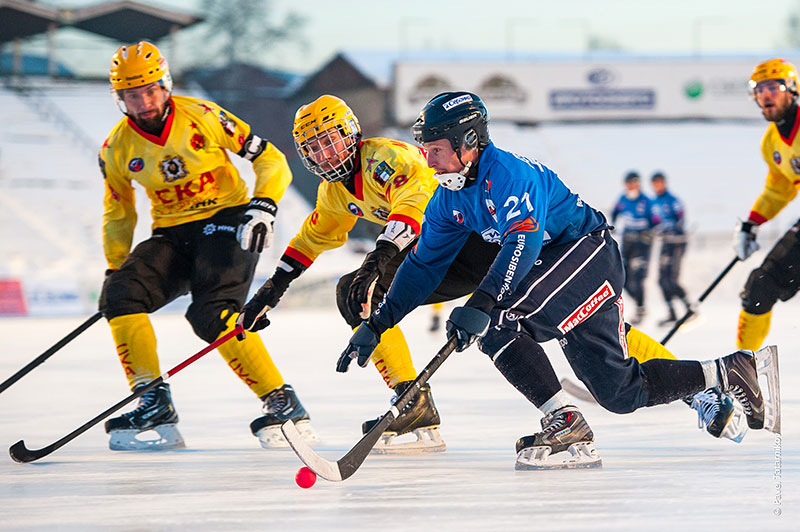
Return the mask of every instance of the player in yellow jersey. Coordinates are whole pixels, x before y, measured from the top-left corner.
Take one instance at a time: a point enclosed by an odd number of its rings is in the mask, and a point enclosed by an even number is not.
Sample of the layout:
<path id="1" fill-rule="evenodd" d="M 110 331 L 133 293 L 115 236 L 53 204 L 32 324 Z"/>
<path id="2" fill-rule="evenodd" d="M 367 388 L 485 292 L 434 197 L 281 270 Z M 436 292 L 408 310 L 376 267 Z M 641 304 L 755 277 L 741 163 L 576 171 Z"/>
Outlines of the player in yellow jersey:
<path id="1" fill-rule="evenodd" d="M 346 322 L 355 329 L 379 303 L 404 257 L 414 245 L 419 234 L 424 210 L 437 184 L 421 150 L 404 142 L 383 138 L 363 139 L 357 118 L 343 100 L 331 95 L 325 95 L 299 109 L 295 116 L 293 134 L 298 153 L 308 169 L 321 178 L 315 208 L 288 246 L 274 274 L 244 308 L 240 320 L 247 330 L 258 330 L 269 324 L 265 313 L 275 307 L 289 285 L 323 252 L 344 245 L 349 232 L 359 218 L 384 226 L 373 251 L 367 254 L 360 269 L 341 277 L 336 292 L 338 307 Z M 440 420 L 429 387 L 425 385 L 415 403 L 394 421 L 377 447 L 380 452 L 399 452 L 444 450 L 445 445 L 438 430 Z M 471 293 L 487 271 L 499 249 L 495 243 L 488 242 L 476 233 L 472 233 L 445 278 L 426 303 L 451 300 Z M 387 385 L 400 395 L 417 376 L 405 338 L 397 326 L 386 331 L 371 358 Z M 394 435 L 415 432 L 418 441 L 406 443 L 393 442 Z M 363 431 L 368 431 L 376 420 L 364 422 Z"/>
<path id="2" fill-rule="evenodd" d="M 777 57 L 756 66 L 749 81 L 752 96 L 769 124 L 762 140 L 761 150 L 768 169 L 765 185 L 746 219 L 742 222 L 735 239 L 735 248 L 739 259 L 744 260 L 759 248 L 756 238 L 756 230 L 763 223 L 773 218 L 795 197 L 800 186 L 800 144 L 798 106 L 798 75 L 796 66 Z M 772 309 L 777 300 L 786 301 L 795 295 L 800 287 L 800 259 L 799 220 L 775 245 L 758 268 L 752 271 L 741 294 L 742 304 L 738 325 L 737 344 L 739 348 L 754 350 L 760 348 L 769 331 Z"/>
<path id="3" fill-rule="evenodd" d="M 198 336 L 209 343 L 232 330 L 251 283 L 258 256 L 263 247 L 270 245 L 277 206 L 292 178 L 284 155 L 270 143 L 251 132 L 249 125 L 212 102 L 172 94 L 172 81 L 166 60 L 152 43 L 141 42 L 119 48 L 111 59 L 110 78 L 113 96 L 125 116 L 113 129 L 100 150 L 99 162 L 105 182 L 103 240 L 109 270 L 100 296 L 100 309 L 108 320 L 122 366 L 131 390 L 161 375 L 154 332 L 148 315 L 185 293 L 191 293 L 192 299 L 185 316 Z M 307 415 L 291 387 L 284 382 L 258 335 L 250 334 L 240 342 L 230 341 L 217 348 L 232 370 L 263 402 L 264 415 L 250 425 L 265 447 L 286 445 L 278 426 L 288 418 L 300 421 L 310 440 L 315 440 Z M 181 447 L 185 445 L 175 425 L 179 421 L 166 382 L 141 396 L 137 409 L 105 422 L 112 450 Z M 136 220 L 133 180 L 144 188 L 151 202 L 153 236 L 131 248 Z M 252 163 L 257 179 L 252 196 L 228 157 L 229 150 Z M 139 439 L 138 434 L 152 430 L 160 436 L 155 440 Z"/>

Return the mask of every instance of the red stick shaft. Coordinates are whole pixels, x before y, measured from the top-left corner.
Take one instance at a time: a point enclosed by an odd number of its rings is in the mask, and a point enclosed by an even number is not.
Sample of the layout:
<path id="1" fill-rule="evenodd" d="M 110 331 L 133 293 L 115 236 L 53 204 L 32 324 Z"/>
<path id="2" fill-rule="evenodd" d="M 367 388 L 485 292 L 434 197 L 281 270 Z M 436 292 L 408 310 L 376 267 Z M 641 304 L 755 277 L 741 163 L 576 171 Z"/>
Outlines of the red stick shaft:
<path id="1" fill-rule="evenodd" d="M 216 340 L 200 351 L 161 375 L 162 380 L 165 381 L 172 376 L 216 348 L 244 331 L 243 327 L 240 325 L 233 330 Z"/>

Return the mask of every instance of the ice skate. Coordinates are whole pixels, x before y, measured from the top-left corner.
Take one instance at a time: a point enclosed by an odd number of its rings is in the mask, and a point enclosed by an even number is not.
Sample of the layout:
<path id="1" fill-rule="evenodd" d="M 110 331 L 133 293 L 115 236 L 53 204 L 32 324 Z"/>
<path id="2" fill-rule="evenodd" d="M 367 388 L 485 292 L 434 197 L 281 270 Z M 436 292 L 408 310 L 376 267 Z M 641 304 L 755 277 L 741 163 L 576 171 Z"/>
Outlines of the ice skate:
<path id="1" fill-rule="evenodd" d="M 263 402 L 263 409 L 264 415 L 254 420 L 250 425 L 251 431 L 259 440 L 263 448 L 267 449 L 280 448 L 288 448 L 289 445 L 281 431 L 281 425 L 288 420 L 292 420 L 307 443 L 312 444 L 320 441 L 310 424 L 310 417 L 300 402 L 291 385 L 285 384 L 261 398 Z"/>
<path id="2" fill-rule="evenodd" d="M 562 469 L 595 468 L 602 467 L 602 462 L 593 445 L 593 433 L 576 406 L 566 406 L 547 415 L 541 420 L 542 432 L 520 438 L 516 444 L 517 457 L 515 470 L 539 470 Z"/>
<path id="3" fill-rule="evenodd" d="M 698 428 L 707 430 L 710 435 L 716 438 L 726 438 L 738 443 L 742 441 L 748 429 L 743 409 L 739 403 L 732 401 L 730 397 L 722 393 L 718 388 L 712 387 L 685 400 L 690 407 L 698 412 Z"/>
<path id="4" fill-rule="evenodd" d="M 751 351 L 742 350 L 717 360 L 721 388 L 723 392 L 736 398 L 741 405 L 747 418 L 748 426 L 752 429 L 766 429 L 776 433 L 780 433 L 780 401 L 779 378 L 777 348 L 773 346 L 768 346 L 755 353 Z M 759 376 L 764 376 L 767 386 L 765 397 L 759 382 Z"/>
<path id="5" fill-rule="evenodd" d="M 110 419 L 105 422 L 105 431 L 110 435 L 109 446 L 111 450 L 159 450 L 185 447 L 185 443 L 176 426 L 179 419 L 171 399 L 169 384 L 162 383 L 140 396 L 137 408 L 118 417 Z M 142 433 L 157 435 L 157 438 L 139 438 Z M 135 388 L 140 388 L 147 385 L 141 385 Z"/>
<path id="6" fill-rule="evenodd" d="M 378 454 L 412 454 L 428 452 L 442 452 L 446 450 L 446 445 L 442 438 L 439 430 L 440 418 L 432 397 L 430 386 L 426 384 L 420 387 L 419 393 L 387 428 L 371 452 Z M 397 384 L 394 388 L 396 394 L 395 401 L 408 387 L 412 381 L 406 381 Z M 365 435 L 380 419 L 366 420 L 362 425 L 362 431 Z M 406 442 L 395 442 L 395 438 L 411 432 L 417 440 Z"/>

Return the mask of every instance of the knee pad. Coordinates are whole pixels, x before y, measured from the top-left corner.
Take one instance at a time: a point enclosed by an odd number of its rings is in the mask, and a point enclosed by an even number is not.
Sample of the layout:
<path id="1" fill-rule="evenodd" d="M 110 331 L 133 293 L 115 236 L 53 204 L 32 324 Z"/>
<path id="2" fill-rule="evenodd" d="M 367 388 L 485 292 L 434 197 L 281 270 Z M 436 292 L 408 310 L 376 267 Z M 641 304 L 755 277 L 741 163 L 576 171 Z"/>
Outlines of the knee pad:
<path id="1" fill-rule="evenodd" d="M 148 314 L 154 311 L 148 289 L 135 277 L 126 275 L 125 272 L 116 272 L 107 277 L 103 285 L 99 299 L 99 309 L 108 320 L 119 316 L 144 313 Z"/>
<path id="2" fill-rule="evenodd" d="M 750 314 L 758 315 L 766 313 L 770 311 L 781 294 L 781 290 L 773 277 L 770 273 L 759 267 L 751 272 L 743 290 L 740 295 L 743 309 Z"/>
<path id="3" fill-rule="evenodd" d="M 336 301 L 338 309 L 341 315 L 351 328 L 357 327 L 363 321 L 361 317 L 352 313 L 348 307 L 347 302 L 347 297 L 352 282 L 356 273 L 355 271 L 341 277 L 336 288 Z"/>
<path id="4" fill-rule="evenodd" d="M 490 327 L 485 335 L 477 341 L 478 346 L 481 351 L 489 356 L 493 360 L 501 351 L 522 334 L 520 332 L 502 327 L 497 326 Z"/>
<path id="5" fill-rule="evenodd" d="M 202 304 L 192 303 L 186 313 L 186 318 L 191 325 L 196 335 L 208 343 L 213 343 L 227 327 L 227 321 L 233 313 L 238 312 L 237 307 L 225 302 L 214 302 L 207 304 Z"/>

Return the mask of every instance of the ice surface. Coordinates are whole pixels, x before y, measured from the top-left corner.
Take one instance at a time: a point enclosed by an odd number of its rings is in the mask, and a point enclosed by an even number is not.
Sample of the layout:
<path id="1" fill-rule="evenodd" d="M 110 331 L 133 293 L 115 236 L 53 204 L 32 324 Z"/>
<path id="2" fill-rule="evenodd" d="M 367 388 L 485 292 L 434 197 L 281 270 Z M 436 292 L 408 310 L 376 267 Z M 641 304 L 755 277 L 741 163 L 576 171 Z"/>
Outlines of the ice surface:
<path id="1" fill-rule="evenodd" d="M 596 471 L 514 472 L 514 440 L 537 429 L 539 413 L 511 387 L 476 348 L 451 356 L 430 381 L 443 419 L 442 432 L 449 449 L 443 454 L 410 457 L 370 456 L 352 478 L 340 483 L 319 482 L 310 490 L 300 490 L 293 482 L 301 463 L 290 450 L 262 450 L 247 426 L 259 413 L 259 403 L 212 352 L 170 379 L 188 449 L 155 453 L 111 452 L 101 424 L 35 464 L 18 464 L 0 457 L 0 529 L 7 530 L 371 530 L 398 528 L 450 530 L 642 530 L 794 530 L 800 504 L 798 434 L 800 362 L 797 353 L 800 348 L 795 302 L 777 306 L 770 342 L 779 344 L 783 382 L 783 437 L 751 430 L 741 444 L 716 440 L 696 428 L 694 412 L 681 403 L 647 409 L 628 415 L 614 415 L 595 405 L 580 404 L 595 433 L 604 468 Z M 317 450 L 332 461 L 339 458 L 358 440 L 361 421 L 386 411 L 390 394 L 373 368 L 353 368 L 345 375 L 334 373 L 335 360 L 351 334 L 332 308 L 277 310 L 271 312 L 272 325 L 261 334 L 287 382 L 294 385 L 324 443 Z M 103 320 L 0 396 L 0 448 L 24 438 L 30 448 L 40 448 L 69 432 L 128 394 L 107 326 Z M 669 344 L 683 358 L 710 359 L 732 351 L 738 305 L 731 293 L 747 272 L 743 266 L 702 306 L 703 321 L 693 329 L 679 332 Z M 3 380 L 79 324 L 81 318 L 0 319 L 0 376 Z M 158 313 L 153 316 L 163 372 L 203 348 L 180 314 Z M 406 319 L 405 328 L 419 370 L 444 342 L 443 333 L 428 333 L 429 309 L 421 307 Z M 546 346 L 559 375 L 573 377 L 556 345 Z M 696 292 L 709 276 L 699 274 L 687 283 Z M 654 317 L 643 328 L 657 338 L 665 332 L 650 325 Z"/>

